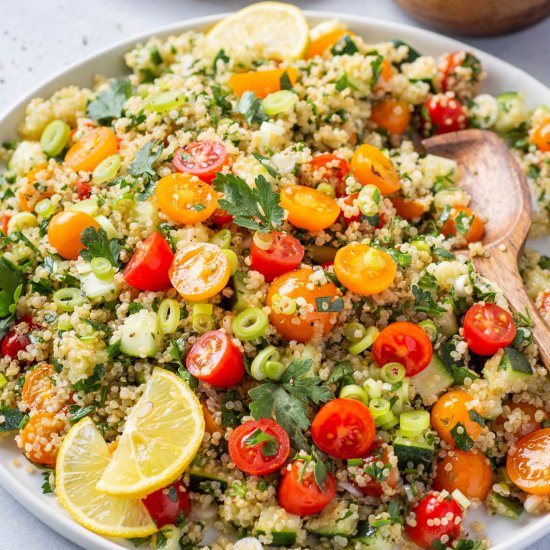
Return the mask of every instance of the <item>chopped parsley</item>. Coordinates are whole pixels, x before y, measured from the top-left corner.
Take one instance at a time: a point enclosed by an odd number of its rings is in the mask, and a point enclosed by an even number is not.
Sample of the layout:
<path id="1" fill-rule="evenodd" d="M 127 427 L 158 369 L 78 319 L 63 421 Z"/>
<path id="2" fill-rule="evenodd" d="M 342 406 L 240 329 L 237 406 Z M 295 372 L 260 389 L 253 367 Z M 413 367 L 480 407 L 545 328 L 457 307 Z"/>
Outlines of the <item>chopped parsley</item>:
<path id="1" fill-rule="evenodd" d="M 465 427 L 462 423 L 458 422 L 450 431 L 451 436 L 452 436 L 457 448 L 463 451 L 469 451 L 474 445 L 473 439 L 469 436 Z"/>
<path id="2" fill-rule="evenodd" d="M 473 410 L 469 410 L 469 416 L 470 420 L 479 424 L 480 426 L 485 427 L 485 421 L 483 417 L 476 411 L 472 409 Z"/>
<path id="3" fill-rule="evenodd" d="M 101 123 L 105 123 L 122 116 L 124 105 L 132 93 L 132 86 L 130 82 L 124 78 L 120 80 L 114 80 L 110 81 L 107 89 L 100 92 L 95 99 L 88 104 L 87 109 L 88 116 L 94 120 Z"/>
<path id="4" fill-rule="evenodd" d="M 285 70 L 281 76 L 280 79 L 280 90 L 293 90 L 293 86 L 287 71 Z"/>
<path id="5" fill-rule="evenodd" d="M 334 298 L 331 296 L 315 297 L 317 311 L 322 312 L 339 312 L 343 311 L 344 305 L 342 298 L 338 297 Z"/>
<path id="6" fill-rule="evenodd" d="M 108 239 L 105 230 L 101 228 L 97 229 L 93 227 L 87 227 L 82 233 L 80 241 L 87 247 L 79 253 L 84 260 L 90 261 L 94 258 L 98 257 L 106 259 L 115 267 L 119 266 L 120 243 L 118 239 Z"/>
<path id="7" fill-rule="evenodd" d="M 335 56 L 348 55 L 352 55 L 359 52 L 359 50 L 357 46 L 348 33 L 341 37 L 336 44 L 330 49 L 331 53 Z"/>
<path id="8" fill-rule="evenodd" d="M 258 153 L 253 152 L 252 155 L 261 165 L 265 168 L 269 175 L 275 178 L 279 175 L 277 171 L 273 166 L 269 158 L 262 155 Z"/>
<path id="9" fill-rule="evenodd" d="M 23 276 L 19 269 L 3 256 L 0 259 L 0 339 L 4 336 L 14 318 L 17 304 L 23 289 Z"/>
<path id="10" fill-rule="evenodd" d="M 254 92 L 247 91 L 243 93 L 237 107 L 236 111 L 244 116 L 246 120 L 249 124 L 265 122 L 269 118 L 263 110 L 261 99 L 257 98 Z"/>
<path id="11" fill-rule="evenodd" d="M 95 366 L 95 367 L 92 375 L 87 378 L 79 380 L 73 384 L 73 389 L 76 391 L 83 391 L 86 393 L 90 393 L 99 390 L 99 381 L 103 376 L 105 372 L 104 364 L 99 364 Z"/>
<path id="12" fill-rule="evenodd" d="M 214 58 L 212 66 L 214 72 L 217 72 L 218 61 L 222 61 L 223 63 L 227 63 L 231 60 L 230 59 L 227 55 L 224 49 L 223 48 L 219 50 Z"/>
<path id="13" fill-rule="evenodd" d="M 275 456 L 277 454 L 279 446 L 275 438 L 267 434 L 262 430 L 258 428 L 251 434 L 245 439 L 245 446 L 248 448 L 253 448 L 262 445 L 261 450 L 262 456 L 267 457 Z"/>
<path id="14" fill-rule="evenodd" d="M 43 477 L 44 481 L 41 487 L 42 491 L 43 494 L 47 494 L 55 492 L 51 485 L 50 480 L 51 470 L 47 470 L 42 472 L 41 473 Z"/>

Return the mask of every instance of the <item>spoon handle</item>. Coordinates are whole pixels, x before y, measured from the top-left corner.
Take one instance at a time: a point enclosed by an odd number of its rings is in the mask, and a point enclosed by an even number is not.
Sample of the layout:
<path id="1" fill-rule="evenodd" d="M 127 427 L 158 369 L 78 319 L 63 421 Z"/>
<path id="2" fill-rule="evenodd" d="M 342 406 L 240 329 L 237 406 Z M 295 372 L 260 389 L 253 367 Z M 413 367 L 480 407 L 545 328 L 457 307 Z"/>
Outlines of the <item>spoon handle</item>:
<path id="1" fill-rule="evenodd" d="M 474 264 L 478 272 L 500 287 L 514 311 L 529 315 L 532 321 L 531 329 L 533 338 L 539 349 L 539 355 L 543 363 L 550 372 L 550 329 L 528 296 L 517 267 L 517 257 L 510 251 L 503 251 L 493 247 L 488 257 L 473 257 Z"/>

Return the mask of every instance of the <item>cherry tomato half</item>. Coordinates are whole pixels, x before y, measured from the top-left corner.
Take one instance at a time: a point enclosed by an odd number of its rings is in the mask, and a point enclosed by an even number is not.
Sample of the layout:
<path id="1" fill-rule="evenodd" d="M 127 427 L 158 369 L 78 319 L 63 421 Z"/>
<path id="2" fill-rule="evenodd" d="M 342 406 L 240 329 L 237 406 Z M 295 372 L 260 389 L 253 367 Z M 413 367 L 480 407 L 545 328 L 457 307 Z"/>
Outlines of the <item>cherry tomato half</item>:
<path id="1" fill-rule="evenodd" d="M 382 151 L 371 145 L 363 144 L 356 149 L 352 158 L 351 165 L 352 169 L 357 180 L 364 186 L 370 184 L 376 185 L 384 196 L 395 192 L 399 190 L 401 186 L 399 176 L 392 162 Z"/>
<path id="2" fill-rule="evenodd" d="M 313 170 L 319 172 L 324 180 L 334 186 L 335 190 L 336 196 L 340 197 L 346 194 L 346 185 L 345 180 L 350 171 L 350 165 L 343 159 L 331 153 L 326 153 L 314 157 L 310 163 Z"/>
<path id="3" fill-rule="evenodd" d="M 73 144 L 67 152 L 65 156 L 65 163 L 76 171 L 86 171 L 90 172 L 94 170 L 98 164 L 106 158 L 118 152 L 118 142 L 115 135 L 112 130 L 106 127 L 97 127 L 86 131 L 80 140 Z"/>
<path id="4" fill-rule="evenodd" d="M 257 246 L 254 240 L 250 250 L 251 269 L 260 272 L 264 277 L 267 282 L 272 282 L 276 277 L 293 270 L 299 266 L 304 256 L 304 249 L 298 240 L 289 234 L 280 232 L 272 232 L 273 242 L 269 249 L 265 250 Z"/>
<path id="5" fill-rule="evenodd" d="M 506 310 L 495 304 L 489 303 L 483 304 L 476 304 L 469 309 L 466 314 L 464 320 L 464 338 L 470 350 L 480 355 L 487 356 L 494 355 L 499 349 L 507 346 L 514 340 L 516 333 L 516 326 L 512 317 Z"/>
<path id="6" fill-rule="evenodd" d="M 21 432 L 21 444 L 23 451 L 28 458 L 36 463 L 51 467 L 55 467 L 58 452 L 61 441 L 61 436 L 67 426 L 64 421 L 57 418 L 54 413 L 48 412 L 42 412 L 32 416 Z"/>
<path id="7" fill-rule="evenodd" d="M 230 276 L 230 265 L 227 257 L 218 246 L 208 243 L 195 243 L 187 246 L 177 251 L 169 271 L 170 282 L 183 298 L 192 301 L 200 301 L 208 299 L 218 293 L 226 286 Z"/>
<path id="8" fill-rule="evenodd" d="M 531 136 L 531 140 L 537 147 L 541 151 L 546 152 L 550 151 L 550 118 L 546 118 L 540 125 L 536 127 Z"/>
<path id="9" fill-rule="evenodd" d="M 190 373 L 197 378 L 217 387 L 225 388 L 238 384 L 245 374 L 245 370 L 242 353 L 239 349 L 223 331 L 213 330 L 202 335 L 193 345 L 186 359 L 186 366 Z"/>
<path id="10" fill-rule="evenodd" d="M 79 177 L 76 181 L 75 188 L 75 192 L 77 195 L 79 200 L 84 200 L 89 198 L 91 193 L 91 186 L 87 185 L 80 180 L 80 178 Z"/>
<path id="11" fill-rule="evenodd" d="M 543 415 L 542 420 L 546 420 L 548 416 L 544 408 L 536 406 L 532 404 L 524 402 L 515 402 L 511 400 L 504 404 L 504 411 L 495 421 L 497 426 L 502 427 L 509 419 L 512 415 L 522 421 L 514 427 L 513 435 L 518 439 L 525 436 L 534 431 L 542 428 L 541 421 L 537 421 L 535 417 L 539 411 Z"/>
<path id="12" fill-rule="evenodd" d="M 456 539 L 460 534 L 463 516 L 462 510 L 459 504 L 450 496 L 443 497 L 439 492 L 431 492 L 418 503 L 410 512 L 414 514 L 416 522 L 414 526 L 406 524 L 406 531 L 413 542 L 422 548 L 428 549 L 434 548 L 437 541 L 441 541 L 442 536 L 446 536 L 444 546 Z"/>
<path id="13" fill-rule="evenodd" d="M 385 485 L 395 490 L 399 481 L 399 469 L 390 463 L 388 447 L 381 447 L 381 441 L 375 442 L 367 455 L 362 460 L 361 469 L 370 478 L 365 483 L 364 478 L 361 482 L 355 481 L 354 484 L 363 494 L 370 496 L 381 496 L 384 491 L 384 485 Z M 379 463 L 383 464 L 383 470 L 387 470 L 388 476 L 381 480 L 368 474 L 369 467 L 380 464 Z M 376 469 L 379 470 L 378 466 Z"/>
<path id="14" fill-rule="evenodd" d="M 428 336 L 424 330 L 417 325 L 407 322 L 396 322 L 389 325 L 379 334 L 374 343 L 372 350 L 373 357 L 378 366 L 382 367 L 386 364 L 392 362 L 396 362 L 400 363 L 405 367 L 407 376 L 413 376 L 425 369 L 432 359 L 432 344 Z"/>
<path id="15" fill-rule="evenodd" d="M 26 350 L 27 346 L 31 344 L 31 340 L 29 334 L 36 328 L 30 316 L 24 316 L 19 321 L 19 322 L 8 331 L 2 340 L 0 348 L 1 356 L 6 359 L 13 360 L 17 359 L 19 352 Z M 23 322 L 27 325 L 27 329 L 24 332 L 22 326 Z"/>
<path id="16" fill-rule="evenodd" d="M 475 449 L 470 451 L 452 450 L 447 452 L 446 456 L 438 462 L 436 469 L 436 477 L 434 481 L 434 489 L 441 491 L 445 490 L 450 493 L 457 489 L 470 500 L 475 499 L 483 501 L 490 491 L 493 483 L 493 474 L 490 462 L 485 455 Z"/>
<path id="17" fill-rule="evenodd" d="M 215 178 L 216 172 L 219 172 L 227 162 L 228 157 L 225 146 L 222 143 L 208 140 L 202 140 L 193 142 L 179 149 L 174 153 L 173 162 L 176 170 L 194 175 L 200 178 L 203 182 L 210 183 Z"/>
<path id="18" fill-rule="evenodd" d="M 527 435 L 520 440 L 513 449 L 508 452 L 506 465 L 508 474 L 513 483 L 526 492 L 531 494 L 546 495 L 550 494 L 550 428 L 545 428 L 533 432 Z"/>
<path id="19" fill-rule="evenodd" d="M 306 59 L 310 59 L 316 56 L 322 56 L 328 49 L 333 47 L 344 35 L 353 35 L 352 32 L 345 29 L 336 29 L 327 33 L 323 34 L 319 37 L 311 41 L 305 56 Z"/>
<path id="20" fill-rule="evenodd" d="M 48 239 L 51 246 L 65 259 L 74 260 L 78 258 L 80 251 L 86 248 L 81 241 L 82 232 L 89 227 L 94 227 L 97 231 L 100 227 L 99 223 L 89 215 L 83 212 L 67 210 L 54 215 L 49 224 L 48 229 Z"/>
<path id="21" fill-rule="evenodd" d="M 482 240 L 484 233 L 484 223 L 475 215 L 471 209 L 461 206 L 455 206 L 451 208 L 449 217 L 441 228 L 441 232 L 445 237 L 456 236 L 457 234 L 457 225 L 460 223 L 465 226 L 463 230 L 467 230 L 462 235 L 468 243 L 476 242 Z"/>
<path id="22" fill-rule="evenodd" d="M 280 506 L 285 509 L 288 513 L 300 516 L 306 516 L 316 514 L 325 508 L 335 498 L 337 487 L 336 480 L 330 472 L 327 472 L 327 476 L 322 488 L 319 488 L 316 482 L 311 464 L 307 466 L 303 473 L 304 461 L 296 460 L 284 474 L 279 484 L 278 501 Z"/>
<path id="23" fill-rule="evenodd" d="M 174 257 L 172 250 L 164 238 L 157 232 L 152 232 L 141 244 L 136 250 L 129 262 L 125 267 L 123 275 L 127 283 L 140 290 L 147 291 L 159 291 L 164 290 L 171 286 L 169 275 L 169 271 Z"/>
<path id="24" fill-rule="evenodd" d="M 39 411 L 45 411 L 52 397 L 53 384 L 52 379 L 55 373 L 54 368 L 50 365 L 40 365 L 27 372 L 22 390 L 21 399 L 27 408 Z"/>
<path id="25" fill-rule="evenodd" d="M 223 209 L 217 208 L 211 216 L 210 215 L 209 221 L 218 227 L 222 227 L 232 223 L 234 218 L 233 216 Z"/>
<path id="26" fill-rule="evenodd" d="M 272 473 L 280 469 L 287 459 L 289 454 L 290 446 L 289 438 L 285 430 L 276 422 L 270 419 L 263 418 L 257 421 L 252 420 L 238 426 L 231 434 L 229 441 L 229 453 L 235 465 L 242 471 L 248 474 L 262 476 Z"/>
<path id="27" fill-rule="evenodd" d="M 235 94 L 240 96 L 247 91 L 255 92 L 256 97 L 263 98 L 272 93 L 280 90 L 280 82 L 282 75 L 286 72 L 292 84 L 296 83 L 298 76 L 298 72 L 296 68 L 287 68 L 283 69 L 277 69 L 240 73 L 232 75 L 229 81 L 229 85 Z"/>
<path id="28" fill-rule="evenodd" d="M 466 52 L 462 51 L 457 51 L 445 55 L 443 66 L 443 77 L 441 81 L 441 88 L 444 93 L 450 89 L 450 79 L 455 73 L 455 69 L 460 66 L 461 66 L 464 61 L 466 56 Z"/>
<path id="29" fill-rule="evenodd" d="M 375 432 L 375 424 L 371 413 L 367 406 L 361 402 L 353 399 L 346 399 L 338 398 L 329 402 L 322 407 L 314 418 L 311 429 L 313 441 L 317 447 L 330 456 L 339 459 L 350 459 L 364 456 L 370 448 L 374 440 Z"/>
<path id="30" fill-rule="evenodd" d="M 386 130 L 391 134 L 402 134 L 409 128 L 411 115 L 408 104 L 404 100 L 387 99 L 374 105 L 371 111 L 371 119 L 378 127 Z"/>
<path id="31" fill-rule="evenodd" d="M 436 94 L 429 98 L 425 103 L 422 110 L 423 120 L 423 129 L 426 134 L 441 134 L 461 130 L 467 128 L 468 122 L 466 110 L 459 100 L 454 97 L 454 94 Z"/>
<path id="32" fill-rule="evenodd" d="M 179 480 L 146 496 L 142 501 L 146 508 L 159 529 L 169 524 L 176 525 L 181 524 L 182 520 L 191 513 L 191 501 L 189 493 L 184 485 Z"/>
<path id="33" fill-rule="evenodd" d="M 418 201 L 414 200 L 407 200 L 401 197 L 393 197 L 391 201 L 393 205 L 396 210 L 397 215 L 401 217 L 406 220 L 410 220 L 421 216 L 429 209 L 425 205 Z"/>

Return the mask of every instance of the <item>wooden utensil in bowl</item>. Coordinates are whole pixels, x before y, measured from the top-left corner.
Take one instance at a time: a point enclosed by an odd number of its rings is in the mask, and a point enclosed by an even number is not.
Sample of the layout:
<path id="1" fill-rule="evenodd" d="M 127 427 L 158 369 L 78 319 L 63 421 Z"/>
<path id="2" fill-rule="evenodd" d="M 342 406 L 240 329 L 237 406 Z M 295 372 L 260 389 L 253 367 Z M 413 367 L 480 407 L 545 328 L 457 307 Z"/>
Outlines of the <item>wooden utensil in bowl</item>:
<path id="1" fill-rule="evenodd" d="M 518 256 L 523 247 L 531 225 L 532 202 L 531 195 L 526 179 L 518 164 L 501 138 L 492 132 L 472 129 L 427 138 L 422 142 L 428 153 L 454 159 L 458 164 L 461 176 L 461 182 L 470 195 L 472 209 L 486 220 L 483 242 L 487 255 L 472 258 L 477 271 L 499 287 L 515 311 L 523 313 L 527 311 L 532 320 L 531 330 L 543 363 L 550 371 L 550 329 L 528 296 L 518 270 Z"/>
<path id="2" fill-rule="evenodd" d="M 412 17 L 431 27 L 447 32 L 475 36 L 490 36 L 509 33 L 529 26 L 544 18 L 550 14 L 550 0 L 395 0 L 398 5 Z"/>

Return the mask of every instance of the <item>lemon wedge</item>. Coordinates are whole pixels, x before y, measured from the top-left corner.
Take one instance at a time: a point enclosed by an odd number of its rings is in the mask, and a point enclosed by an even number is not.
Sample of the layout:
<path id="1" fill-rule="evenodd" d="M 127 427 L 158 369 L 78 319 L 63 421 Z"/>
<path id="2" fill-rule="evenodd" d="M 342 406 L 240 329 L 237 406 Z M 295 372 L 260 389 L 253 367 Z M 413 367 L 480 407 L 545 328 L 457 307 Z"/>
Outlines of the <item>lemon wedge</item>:
<path id="1" fill-rule="evenodd" d="M 146 384 L 142 395 L 128 416 L 121 438 L 110 462 L 96 485 L 97 490 L 110 495 L 131 498 L 142 497 L 164 487 L 179 477 L 195 456 L 203 437 L 205 428 L 203 414 L 200 402 L 184 380 L 164 369 L 155 368 L 151 377 Z"/>
<path id="2" fill-rule="evenodd" d="M 244 50 L 255 53 L 254 57 L 261 58 L 284 60 L 292 60 L 302 58 L 307 50 L 309 39 L 309 30 L 307 22 L 303 14 L 299 8 L 289 4 L 277 2 L 264 2 L 251 5 L 233 14 L 216 24 L 207 34 L 207 47 L 214 53 L 223 48 L 228 55 L 238 55 Z"/>
<path id="3" fill-rule="evenodd" d="M 92 531 L 105 536 L 126 538 L 143 537 L 156 533 L 158 529 L 141 501 L 113 497 L 97 491 L 95 486 L 111 459 L 107 444 L 91 419 L 86 417 L 72 427 L 62 444 L 58 455 L 56 469 L 56 493 L 61 504 L 65 507 L 78 523 Z"/>

